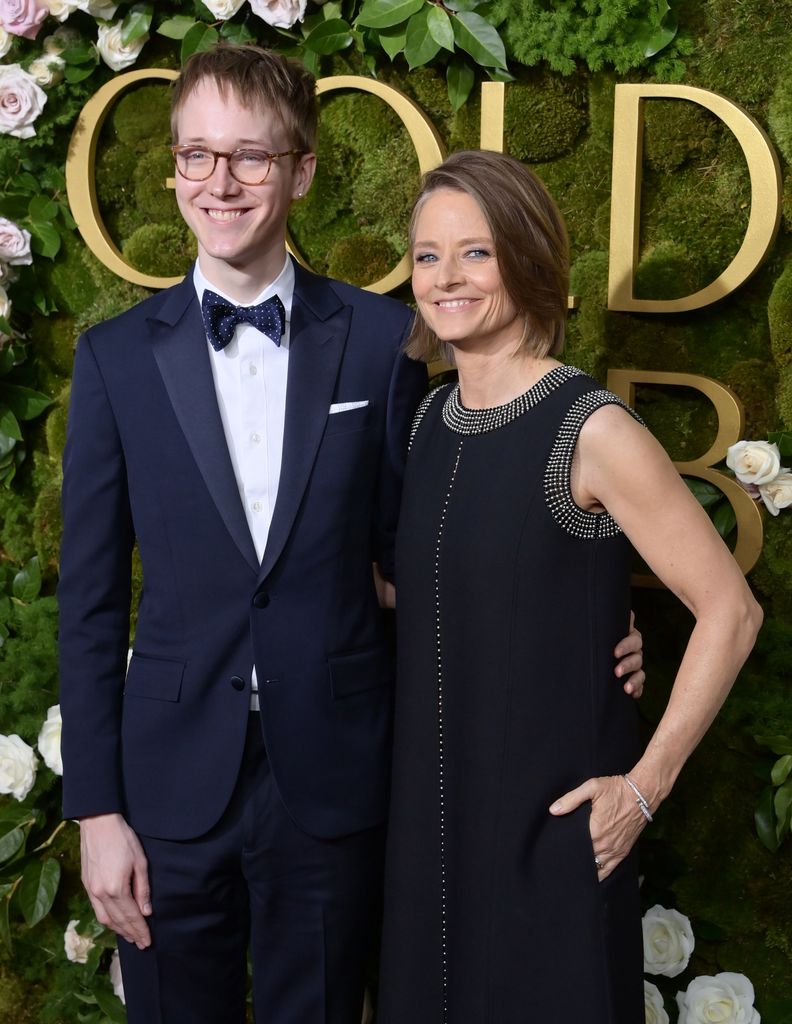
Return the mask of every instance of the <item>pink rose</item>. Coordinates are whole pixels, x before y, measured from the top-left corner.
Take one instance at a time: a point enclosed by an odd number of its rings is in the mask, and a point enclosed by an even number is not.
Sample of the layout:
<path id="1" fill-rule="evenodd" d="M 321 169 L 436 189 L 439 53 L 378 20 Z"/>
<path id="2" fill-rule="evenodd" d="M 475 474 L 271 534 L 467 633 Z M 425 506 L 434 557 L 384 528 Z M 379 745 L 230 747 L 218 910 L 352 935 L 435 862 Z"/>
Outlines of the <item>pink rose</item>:
<path id="1" fill-rule="evenodd" d="M 3 217 L 0 217 L 0 261 L 9 265 L 28 265 L 32 263 L 32 258 L 30 245 L 31 239 L 30 233 L 24 229 L 19 228 L 15 223 Z"/>
<path id="2" fill-rule="evenodd" d="M 0 65 L 0 133 L 6 133 L 22 139 L 30 138 L 36 133 L 33 124 L 40 114 L 47 99 L 46 95 L 31 76 L 24 71 L 18 63 L 10 65 Z"/>
<path id="3" fill-rule="evenodd" d="M 250 0 L 251 11 L 266 23 L 274 27 L 290 29 L 297 21 L 301 21 L 305 15 L 306 0 Z"/>
<path id="4" fill-rule="evenodd" d="M 30 39 L 34 39 L 38 32 L 43 21 L 49 13 L 47 7 L 39 7 L 36 0 L 0 0 L 0 24 L 8 33 Z"/>

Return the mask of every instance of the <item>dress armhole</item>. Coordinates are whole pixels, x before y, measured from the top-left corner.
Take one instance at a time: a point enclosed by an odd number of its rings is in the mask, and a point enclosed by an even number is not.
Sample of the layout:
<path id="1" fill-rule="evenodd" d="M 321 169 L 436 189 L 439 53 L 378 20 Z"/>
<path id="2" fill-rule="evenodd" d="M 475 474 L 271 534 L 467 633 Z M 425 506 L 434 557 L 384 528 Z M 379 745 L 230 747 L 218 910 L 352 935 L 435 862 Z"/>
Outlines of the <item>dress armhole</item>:
<path id="1" fill-rule="evenodd" d="M 421 422 L 432 402 L 440 392 L 447 390 L 447 387 L 439 386 L 430 391 L 421 401 L 414 415 L 411 426 L 408 443 L 408 452 L 411 450 L 413 442 Z"/>
<path id="2" fill-rule="evenodd" d="M 591 512 L 580 507 L 573 498 L 571 483 L 571 470 L 574 454 L 582 427 L 592 413 L 605 405 L 618 405 L 645 426 L 640 417 L 625 403 L 611 392 L 603 389 L 589 392 L 577 399 L 569 409 L 559 427 L 558 433 L 549 456 L 544 478 L 545 500 L 550 513 L 561 528 L 574 537 L 589 540 L 615 537 L 623 532 L 618 524 L 608 512 Z"/>

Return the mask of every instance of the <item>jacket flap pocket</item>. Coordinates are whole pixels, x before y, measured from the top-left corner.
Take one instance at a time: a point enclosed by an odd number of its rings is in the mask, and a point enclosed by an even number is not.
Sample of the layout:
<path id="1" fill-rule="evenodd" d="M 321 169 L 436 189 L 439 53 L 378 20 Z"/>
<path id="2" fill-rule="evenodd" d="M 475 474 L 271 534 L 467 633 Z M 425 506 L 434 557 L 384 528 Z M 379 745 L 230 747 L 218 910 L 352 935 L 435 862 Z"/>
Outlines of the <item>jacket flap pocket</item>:
<path id="1" fill-rule="evenodd" d="M 378 646 L 354 652 L 328 657 L 328 664 L 332 697 L 336 699 L 382 687 L 393 681 L 393 664 L 386 648 Z"/>
<path id="2" fill-rule="evenodd" d="M 172 660 L 156 658 L 133 653 L 126 678 L 125 695 L 174 702 L 179 700 L 182 681 L 185 666 L 183 662 Z"/>

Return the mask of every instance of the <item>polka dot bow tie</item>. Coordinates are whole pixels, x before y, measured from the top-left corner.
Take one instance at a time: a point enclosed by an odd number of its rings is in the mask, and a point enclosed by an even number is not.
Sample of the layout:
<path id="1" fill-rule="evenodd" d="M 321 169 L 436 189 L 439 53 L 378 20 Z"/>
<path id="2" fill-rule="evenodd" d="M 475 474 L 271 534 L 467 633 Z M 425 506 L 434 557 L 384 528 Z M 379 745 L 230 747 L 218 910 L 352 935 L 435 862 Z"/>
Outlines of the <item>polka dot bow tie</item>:
<path id="1" fill-rule="evenodd" d="M 235 328 L 239 323 L 246 322 L 268 336 L 279 347 L 285 328 L 285 311 L 281 299 L 276 295 L 257 305 L 247 307 L 243 306 L 234 306 L 220 296 L 206 288 L 203 294 L 202 303 L 202 315 L 208 339 L 215 350 L 220 352 L 232 340 Z"/>

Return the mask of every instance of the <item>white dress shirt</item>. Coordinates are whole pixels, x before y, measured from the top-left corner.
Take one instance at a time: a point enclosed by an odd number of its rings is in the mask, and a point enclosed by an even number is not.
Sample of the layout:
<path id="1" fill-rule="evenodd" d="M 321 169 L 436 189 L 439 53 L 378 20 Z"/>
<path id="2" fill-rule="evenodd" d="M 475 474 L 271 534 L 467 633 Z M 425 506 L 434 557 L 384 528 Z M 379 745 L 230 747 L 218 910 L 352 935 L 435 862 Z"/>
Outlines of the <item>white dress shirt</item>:
<path id="1" fill-rule="evenodd" d="M 269 337 L 247 323 L 237 325 L 231 342 L 221 351 L 216 351 L 207 340 L 216 395 L 228 449 L 249 528 L 259 560 L 263 557 L 278 491 L 283 446 L 292 300 L 294 288 L 294 268 L 287 255 L 282 272 L 249 305 L 255 305 L 277 294 L 285 310 L 285 331 L 278 347 Z M 193 277 L 199 304 L 207 287 L 236 307 L 240 304 L 206 279 L 196 262 Z M 258 710 L 258 689 L 255 669 L 253 667 L 251 709 Z"/>

